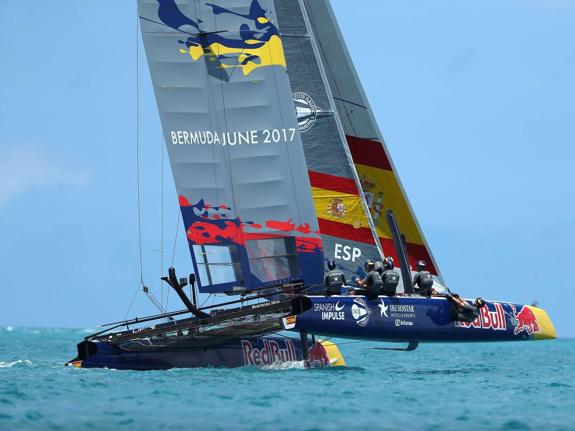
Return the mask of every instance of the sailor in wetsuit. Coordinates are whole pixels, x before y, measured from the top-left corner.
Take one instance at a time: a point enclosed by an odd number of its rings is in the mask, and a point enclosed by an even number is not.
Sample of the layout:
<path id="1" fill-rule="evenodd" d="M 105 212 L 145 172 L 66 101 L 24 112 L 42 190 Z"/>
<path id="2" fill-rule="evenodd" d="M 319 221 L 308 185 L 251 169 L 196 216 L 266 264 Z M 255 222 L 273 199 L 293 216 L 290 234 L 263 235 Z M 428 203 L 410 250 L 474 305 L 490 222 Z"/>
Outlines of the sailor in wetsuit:
<path id="1" fill-rule="evenodd" d="M 343 272 L 336 268 L 336 264 L 334 260 L 330 260 L 327 265 L 329 270 L 325 277 L 324 285 L 326 288 L 326 296 L 340 295 L 342 286 L 346 284 L 345 276 Z"/>
<path id="2" fill-rule="evenodd" d="M 461 321 L 470 323 L 474 321 L 479 317 L 481 308 L 486 305 L 485 301 L 481 298 L 477 298 L 472 305 L 466 301 L 462 299 L 456 294 L 449 294 L 445 296 L 456 306 L 452 309 L 451 316 L 453 320 Z"/>
<path id="3" fill-rule="evenodd" d="M 383 266 L 380 273 L 382 280 L 383 287 L 382 288 L 382 294 L 388 296 L 393 296 L 396 294 L 396 290 L 399 283 L 399 275 L 394 269 L 394 262 L 392 257 L 390 255 L 384 259 Z"/>
<path id="4" fill-rule="evenodd" d="M 366 261 L 365 265 L 366 277 L 362 280 L 358 280 L 357 284 L 361 289 L 361 294 L 363 294 L 369 299 L 376 299 L 381 293 L 383 285 L 382 281 L 381 276 L 378 271 L 375 270 L 375 263 L 372 261 Z"/>
<path id="5" fill-rule="evenodd" d="M 433 278 L 429 272 L 425 270 L 426 266 L 426 262 L 423 260 L 419 260 L 416 265 L 418 272 L 414 275 L 413 282 L 413 286 L 416 292 L 423 296 L 428 296 L 429 298 L 432 294 Z"/>

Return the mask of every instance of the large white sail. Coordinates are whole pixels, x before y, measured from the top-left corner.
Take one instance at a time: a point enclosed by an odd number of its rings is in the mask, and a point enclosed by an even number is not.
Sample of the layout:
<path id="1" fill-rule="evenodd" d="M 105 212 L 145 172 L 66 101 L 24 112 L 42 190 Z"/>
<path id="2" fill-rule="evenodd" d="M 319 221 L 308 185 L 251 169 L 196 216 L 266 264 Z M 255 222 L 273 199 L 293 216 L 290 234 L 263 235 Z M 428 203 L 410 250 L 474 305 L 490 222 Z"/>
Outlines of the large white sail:
<path id="1" fill-rule="evenodd" d="M 237 287 L 253 289 L 301 279 L 308 285 L 322 283 L 323 253 L 301 139 L 286 68 L 283 37 L 279 33 L 273 0 L 197 1 L 139 0 L 140 24 L 159 111 L 189 243 L 201 291 L 214 292 L 230 291 Z"/>

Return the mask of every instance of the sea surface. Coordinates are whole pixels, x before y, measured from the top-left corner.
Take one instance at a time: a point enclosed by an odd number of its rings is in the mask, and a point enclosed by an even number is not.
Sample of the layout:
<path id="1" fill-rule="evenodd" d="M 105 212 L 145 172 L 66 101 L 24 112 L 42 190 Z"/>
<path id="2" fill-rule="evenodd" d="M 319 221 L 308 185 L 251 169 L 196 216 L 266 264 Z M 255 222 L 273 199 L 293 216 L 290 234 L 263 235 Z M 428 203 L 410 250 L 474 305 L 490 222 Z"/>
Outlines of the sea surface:
<path id="1" fill-rule="evenodd" d="M 86 330 L 14 328 L 4 326 L 0 331 L 0 430 L 177 430 L 382 430 L 391 429 L 430 430 L 480 429 L 499 430 L 575 430 L 575 340 L 463 345 L 459 344 L 426 344 L 411 352 L 393 352 L 373 349 L 381 344 L 340 340 L 340 347 L 350 367 L 344 368 L 304 370 L 299 363 L 286 368 L 182 369 L 143 372 L 100 369 L 76 369 L 62 365 L 76 355 L 75 345 L 86 334 Z"/>

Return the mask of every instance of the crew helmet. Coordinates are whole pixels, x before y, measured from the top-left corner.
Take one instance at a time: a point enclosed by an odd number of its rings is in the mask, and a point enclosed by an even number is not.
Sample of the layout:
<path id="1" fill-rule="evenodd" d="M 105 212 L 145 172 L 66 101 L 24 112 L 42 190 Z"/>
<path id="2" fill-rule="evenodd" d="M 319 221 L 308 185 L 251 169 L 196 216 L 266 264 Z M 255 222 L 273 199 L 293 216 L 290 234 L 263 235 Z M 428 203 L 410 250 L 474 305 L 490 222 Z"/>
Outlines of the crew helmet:
<path id="1" fill-rule="evenodd" d="M 424 260 L 418 260 L 416 264 L 418 270 L 424 270 L 426 267 L 426 261 Z"/>
<path id="2" fill-rule="evenodd" d="M 373 270 L 375 268 L 375 264 L 374 261 L 370 260 L 367 260 L 364 265 L 365 270 Z"/>
<path id="3" fill-rule="evenodd" d="M 391 256 L 387 256 L 384 260 L 383 265 L 384 269 L 387 270 L 392 270 L 394 267 L 394 261 L 392 257 Z"/>
<path id="4" fill-rule="evenodd" d="M 327 264 L 328 269 L 331 270 L 335 269 L 336 267 L 336 262 L 333 260 L 329 260 Z"/>

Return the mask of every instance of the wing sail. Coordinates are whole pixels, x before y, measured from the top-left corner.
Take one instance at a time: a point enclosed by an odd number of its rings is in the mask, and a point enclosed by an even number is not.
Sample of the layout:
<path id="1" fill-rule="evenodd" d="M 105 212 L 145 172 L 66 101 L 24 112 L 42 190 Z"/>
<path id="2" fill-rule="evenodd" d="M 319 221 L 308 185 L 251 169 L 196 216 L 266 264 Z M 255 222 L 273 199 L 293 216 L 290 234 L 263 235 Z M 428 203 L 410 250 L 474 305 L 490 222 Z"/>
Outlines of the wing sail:
<path id="1" fill-rule="evenodd" d="M 223 0 L 176 2 L 172 0 L 139 0 L 140 25 L 170 161 L 199 288 L 203 292 L 228 292 L 238 288 L 252 290 L 301 279 L 306 285 L 322 283 L 323 251 L 301 138 L 293 105 L 282 40 L 277 27 L 273 0 Z"/>
<path id="2" fill-rule="evenodd" d="M 414 267 L 417 260 L 426 260 L 430 271 L 440 277 L 439 270 L 410 205 L 385 145 L 384 141 L 347 49 L 346 45 L 328 0 L 303 0 L 308 13 L 326 71 L 329 83 L 348 143 L 361 183 L 363 192 L 384 254 L 396 257 L 391 233 L 385 219 L 385 210 L 392 209 L 397 219 L 400 230 L 406 236 L 409 263 Z"/>
<path id="3" fill-rule="evenodd" d="M 284 49 L 293 99 L 304 149 L 324 250 L 325 260 L 334 259 L 345 273 L 348 280 L 364 274 L 363 264 L 366 259 L 380 260 L 381 256 L 369 212 L 361 193 L 361 186 L 335 105 L 303 3 L 296 0 L 274 0 L 278 23 L 284 42 Z"/>

